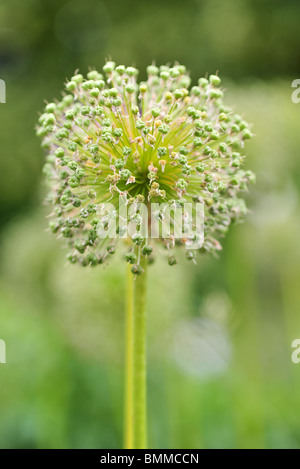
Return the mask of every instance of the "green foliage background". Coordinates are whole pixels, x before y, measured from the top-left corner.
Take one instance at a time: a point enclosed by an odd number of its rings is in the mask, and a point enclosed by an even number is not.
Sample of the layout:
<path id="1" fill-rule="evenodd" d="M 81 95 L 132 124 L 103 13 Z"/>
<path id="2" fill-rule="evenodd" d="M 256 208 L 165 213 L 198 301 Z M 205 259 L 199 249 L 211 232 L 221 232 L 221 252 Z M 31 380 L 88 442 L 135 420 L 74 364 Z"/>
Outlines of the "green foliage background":
<path id="1" fill-rule="evenodd" d="M 158 448 L 300 448 L 299 399 L 300 367 L 291 363 L 291 341 L 300 337 L 299 241 L 300 219 L 299 106 L 291 102 L 292 80 L 300 77 L 300 40 L 299 25 L 300 5 L 297 0 L 174 0 L 170 1 L 104 0 L 26 0 L 2 0 L 0 7 L 0 76 L 7 84 L 7 104 L 0 104 L 0 336 L 7 344 L 7 365 L 0 364 L 0 448 L 120 448 L 122 444 L 124 319 L 124 264 L 118 256 L 106 270 L 84 270 L 65 264 L 65 252 L 55 238 L 45 231 L 47 211 L 42 208 L 41 172 L 43 156 L 33 129 L 44 101 L 59 95 L 64 80 L 78 68 L 85 73 L 90 65 L 100 69 L 107 57 L 128 65 L 136 65 L 142 71 L 154 59 L 159 65 L 177 60 L 187 65 L 193 79 L 219 70 L 228 91 L 226 100 L 252 123 L 256 138 L 248 144 L 248 166 L 257 173 L 257 184 L 247 198 L 251 211 L 245 223 L 232 228 L 219 260 L 203 257 L 195 267 L 182 259 L 179 266 L 172 269 L 159 259 L 151 269 L 149 304 L 149 391 L 150 447 Z"/>

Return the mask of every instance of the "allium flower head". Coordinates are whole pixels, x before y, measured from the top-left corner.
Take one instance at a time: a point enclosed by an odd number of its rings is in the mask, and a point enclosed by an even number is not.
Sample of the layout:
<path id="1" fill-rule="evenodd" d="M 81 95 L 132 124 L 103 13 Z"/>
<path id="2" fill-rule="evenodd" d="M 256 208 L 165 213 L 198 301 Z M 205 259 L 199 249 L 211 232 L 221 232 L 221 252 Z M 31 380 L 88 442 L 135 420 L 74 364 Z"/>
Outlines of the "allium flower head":
<path id="1" fill-rule="evenodd" d="M 148 80 L 137 84 L 138 69 L 132 67 L 118 66 L 113 62 L 107 62 L 103 69 L 103 74 L 93 71 L 89 72 L 86 79 L 80 74 L 76 74 L 66 85 L 66 92 L 60 102 L 49 103 L 40 118 L 37 132 L 48 155 L 44 171 L 49 181 L 51 190 L 47 200 L 53 205 L 53 219 L 50 223 L 51 230 L 67 239 L 71 249 L 69 260 L 86 265 L 95 265 L 102 262 L 114 252 L 118 239 L 125 236 L 118 219 L 120 199 L 129 207 L 138 209 L 132 211 L 131 219 L 135 219 L 137 228 L 132 237 L 132 246 L 126 256 L 127 261 L 133 264 L 133 272 L 140 273 L 139 263 L 140 257 L 150 255 L 155 241 L 169 249 L 169 265 L 177 263 L 172 251 L 177 241 L 170 235 L 153 240 L 142 235 L 138 228 L 139 207 L 142 202 L 148 207 L 153 204 L 166 204 L 173 208 L 183 207 L 185 203 L 202 203 L 204 208 L 204 240 L 201 251 L 214 252 L 220 249 L 219 238 L 225 234 L 231 222 L 242 218 L 246 211 L 244 201 L 236 196 L 255 178 L 251 172 L 241 169 L 244 161 L 244 142 L 252 137 L 248 124 L 222 103 L 223 92 L 220 86 L 221 79 L 216 75 L 199 79 L 197 86 L 190 87 L 191 81 L 183 65 L 157 67 L 153 64 L 147 68 Z M 116 219 L 117 237 L 99 235 L 109 224 L 112 218 Z M 164 216 L 163 210 L 157 209 L 156 217 L 162 220 Z M 194 252 L 188 249 L 186 258 L 194 260 Z M 188 237 L 184 237 L 176 244 L 187 245 Z M 108 211 L 104 205 L 108 204 L 116 210 Z"/>

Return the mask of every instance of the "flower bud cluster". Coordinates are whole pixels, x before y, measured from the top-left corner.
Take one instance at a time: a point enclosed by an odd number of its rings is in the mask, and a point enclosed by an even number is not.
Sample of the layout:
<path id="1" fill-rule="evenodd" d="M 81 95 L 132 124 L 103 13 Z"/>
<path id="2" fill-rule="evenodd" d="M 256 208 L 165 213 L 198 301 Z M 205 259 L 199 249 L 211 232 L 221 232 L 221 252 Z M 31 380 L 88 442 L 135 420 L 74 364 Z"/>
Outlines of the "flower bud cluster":
<path id="1" fill-rule="evenodd" d="M 220 77 L 214 74 L 208 78 L 200 78 L 196 86 L 190 86 L 190 79 L 184 66 L 177 64 L 171 67 L 150 65 L 147 69 L 148 78 L 146 82 L 137 83 L 138 71 L 135 67 L 118 66 L 110 60 L 103 68 L 103 73 L 91 70 L 85 79 L 81 74 L 74 75 L 66 84 L 66 91 L 61 101 L 49 103 L 40 117 L 37 131 L 47 155 L 44 171 L 50 184 L 50 192 L 47 199 L 53 205 L 53 215 L 50 225 L 51 231 L 66 238 L 71 249 L 68 257 L 71 262 L 94 266 L 102 263 L 115 252 L 118 237 L 113 239 L 98 237 L 98 228 L 108 223 L 108 216 L 100 207 L 105 203 L 114 204 L 117 217 L 120 196 L 130 206 L 155 203 L 182 206 L 185 202 L 200 203 L 204 205 L 205 238 L 201 251 L 213 253 L 221 248 L 219 240 L 227 231 L 232 221 L 241 219 L 246 213 L 245 202 L 237 196 L 255 179 L 253 173 L 244 169 L 244 144 L 252 135 L 249 125 L 222 102 L 223 94 Z M 125 259 L 133 265 L 133 273 L 140 273 L 140 257 L 152 255 L 154 241 L 142 238 L 138 231 L 132 238 L 132 248 Z M 169 249 L 169 264 L 173 266 L 177 262 L 172 249 L 176 243 L 172 240 L 162 238 L 157 240 Z M 187 250 L 187 258 L 192 261 L 196 254 Z M 185 244 L 185 238 L 179 244 Z"/>

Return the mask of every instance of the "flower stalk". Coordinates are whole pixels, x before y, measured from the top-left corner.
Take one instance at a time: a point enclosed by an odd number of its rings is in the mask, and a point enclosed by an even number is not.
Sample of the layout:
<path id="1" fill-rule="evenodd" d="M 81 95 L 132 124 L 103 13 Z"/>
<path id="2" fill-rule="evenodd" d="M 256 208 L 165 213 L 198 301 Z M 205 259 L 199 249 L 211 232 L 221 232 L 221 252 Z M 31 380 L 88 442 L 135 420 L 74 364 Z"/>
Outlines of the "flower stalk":
<path id="1" fill-rule="evenodd" d="M 127 276 L 126 328 L 126 345 L 125 368 L 125 410 L 124 441 L 125 449 L 147 449 L 147 428 L 146 379 L 147 375 L 146 370 L 146 315 L 147 293 L 147 260 L 142 260 L 143 275 L 133 276 L 130 267 L 128 267 Z"/>
<path id="2" fill-rule="evenodd" d="M 144 271 L 142 275 L 138 275 L 134 282 L 134 300 L 133 323 L 133 408 L 133 449 L 147 449 L 147 423 L 146 378 L 147 374 L 146 359 L 146 326 L 147 280 L 147 258 L 141 259 L 141 266 Z"/>
<path id="3" fill-rule="evenodd" d="M 133 305 L 133 300 L 134 278 L 132 274 L 130 263 L 127 266 L 126 301 L 126 311 L 125 326 L 126 330 L 125 345 L 125 404 L 124 427 L 124 445 L 125 449 L 133 449 Z"/>

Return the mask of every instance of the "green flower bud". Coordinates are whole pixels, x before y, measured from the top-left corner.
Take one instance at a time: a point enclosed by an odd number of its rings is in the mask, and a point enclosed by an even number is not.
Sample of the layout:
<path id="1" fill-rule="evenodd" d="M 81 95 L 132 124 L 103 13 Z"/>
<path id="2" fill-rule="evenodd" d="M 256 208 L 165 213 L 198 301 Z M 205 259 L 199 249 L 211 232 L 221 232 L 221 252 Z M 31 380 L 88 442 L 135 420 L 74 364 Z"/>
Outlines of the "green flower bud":
<path id="1" fill-rule="evenodd" d="M 94 88 L 92 89 L 98 88 L 96 89 L 102 90 L 104 88 L 105 84 L 106 83 L 102 80 L 98 80 L 94 82 Z"/>
<path id="2" fill-rule="evenodd" d="M 231 156 L 232 156 L 232 159 L 240 159 L 241 156 L 240 153 L 237 152 L 233 152 Z"/>
<path id="3" fill-rule="evenodd" d="M 201 173 L 205 171 L 206 167 L 205 165 L 201 163 L 202 164 L 198 164 L 196 167 L 196 170 Z"/>
<path id="4" fill-rule="evenodd" d="M 204 78 L 200 78 L 198 81 L 199 87 L 204 88 L 204 89 L 208 86 L 209 82 L 208 80 Z"/>
<path id="5" fill-rule="evenodd" d="M 85 252 L 86 248 L 87 247 L 85 242 L 81 240 L 77 240 L 76 242 L 75 240 L 74 246 L 77 251 L 82 254 Z"/>
<path id="6" fill-rule="evenodd" d="M 55 152 L 55 156 L 57 156 L 57 158 L 63 158 L 65 155 L 65 150 L 62 148 L 60 147 L 56 149 Z"/>
<path id="7" fill-rule="evenodd" d="M 89 80 L 87 81 L 82 84 L 82 88 L 85 90 L 92 90 L 95 84 L 93 80 Z"/>
<path id="8" fill-rule="evenodd" d="M 115 88 L 111 88 L 109 91 L 109 96 L 113 97 L 117 97 L 119 93 L 117 89 Z"/>
<path id="9" fill-rule="evenodd" d="M 47 115 L 47 116 L 44 121 L 44 125 L 47 126 L 54 124 L 55 124 L 56 120 L 55 115 L 51 113 L 50 113 L 48 114 Z"/>
<path id="10" fill-rule="evenodd" d="M 84 106 L 80 109 L 82 110 L 80 111 L 83 116 L 91 114 L 90 113 L 90 107 L 86 106 Z"/>
<path id="11" fill-rule="evenodd" d="M 120 170 L 121 169 L 125 166 L 125 162 L 121 159 L 117 159 L 114 164 L 115 164 L 116 169 Z"/>
<path id="12" fill-rule="evenodd" d="M 191 251 L 187 251 L 186 254 L 186 256 L 187 260 L 191 261 L 192 260 L 195 258 L 195 254 Z"/>
<path id="13" fill-rule="evenodd" d="M 202 139 L 198 137 L 199 138 L 195 138 L 193 144 L 195 148 L 198 148 L 203 146 L 203 141 Z"/>
<path id="14" fill-rule="evenodd" d="M 77 208 L 81 206 L 81 200 L 79 198 L 75 198 L 73 201 L 73 206 Z"/>
<path id="15" fill-rule="evenodd" d="M 74 99 L 73 95 L 68 95 L 64 96 L 62 101 L 63 107 L 69 106 L 73 104 Z"/>
<path id="16" fill-rule="evenodd" d="M 96 87 L 94 88 L 92 88 L 90 92 L 91 96 L 97 98 L 99 96 L 100 92 L 98 88 Z"/>
<path id="17" fill-rule="evenodd" d="M 249 182 L 254 183 L 256 182 L 256 178 L 255 174 L 251 171 L 246 171 L 245 175 L 249 181 Z"/>
<path id="18" fill-rule="evenodd" d="M 252 136 L 251 132 L 247 129 L 245 129 L 244 131 L 243 129 L 242 135 L 244 140 L 251 139 L 252 137 Z"/>
<path id="19" fill-rule="evenodd" d="M 151 246 L 147 245 L 145 245 L 142 250 L 142 254 L 145 256 L 146 256 L 150 255 L 153 251 L 153 248 Z"/>
<path id="20" fill-rule="evenodd" d="M 113 98 L 111 102 L 112 102 L 113 106 L 118 107 L 120 107 L 122 104 L 122 99 L 119 97 L 115 97 L 117 98 Z"/>
<path id="21" fill-rule="evenodd" d="M 214 184 L 209 183 L 208 185 L 207 183 L 207 190 L 212 193 L 213 191 L 214 193 L 215 188 Z"/>
<path id="22" fill-rule="evenodd" d="M 138 74 L 138 70 L 136 68 L 132 67 L 127 67 L 126 70 L 127 75 L 130 76 L 136 76 Z"/>
<path id="23" fill-rule="evenodd" d="M 126 181 L 130 178 L 131 174 L 130 170 L 126 169 L 123 169 L 122 171 L 121 169 L 120 176 L 122 180 L 126 180 Z"/>
<path id="24" fill-rule="evenodd" d="M 127 85 L 126 88 L 126 92 L 129 94 L 133 94 L 135 90 L 135 87 L 132 85 Z"/>
<path id="25" fill-rule="evenodd" d="M 70 161 L 66 158 L 61 158 L 60 163 L 61 166 L 67 166 L 67 165 L 69 162 Z"/>
<path id="26" fill-rule="evenodd" d="M 170 75 L 172 78 L 176 78 L 180 76 L 180 70 L 179 72 L 178 68 L 174 67 L 175 68 L 171 68 L 169 71 Z"/>
<path id="27" fill-rule="evenodd" d="M 234 124 L 235 125 L 232 125 L 231 129 L 232 133 L 239 133 L 240 131 L 240 127 L 238 125 Z"/>
<path id="28" fill-rule="evenodd" d="M 75 116 L 75 112 L 73 110 L 69 110 L 65 112 L 65 118 L 69 120 L 73 120 Z"/>
<path id="29" fill-rule="evenodd" d="M 74 142 L 70 142 L 68 145 L 68 150 L 72 151 L 70 152 L 75 152 L 77 149 L 77 144 Z"/>
<path id="30" fill-rule="evenodd" d="M 145 127 L 145 123 L 141 120 L 137 120 L 136 123 L 136 128 L 139 130 L 143 129 Z"/>
<path id="31" fill-rule="evenodd" d="M 210 83 L 214 86 L 219 86 L 221 82 L 221 79 L 219 77 L 215 75 L 211 75 L 209 78 Z"/>
<path id="32" fill-rule="evenodd" d="M 203 151 L 203 153 L 206 157 L 207 156 L 211 155 L 212 151 L 211 147 L 207 146 L 206 146 Z"/>
<path id="33" fill-rule="evenodd" d="M 54 113 L 56 111 L 57 107 L 55 103 L 50 103 L 48 104 L 47 105 L 45 109 L 47 114 L 48 113 Z"/>
<path id="34" fill-rule="evenodd" d="M 230 181 L 230 183 L 234 186 L 240 185 L 239 184 L 239 180 L 236 178 L 232 178 Z"/>
<path id="35" fill-rule="evenodd" d="M 182 90 L 177 89 L 177 90 L 174 91 L 174 95 L 175 99 L 179 99 L 183 98 L 184 95 L 183 94 Z"/>
<path id="36" fill-rule="evenodd" d="M 75 188 L 79 186 L 80 184 L 80 179 L 79 179 L 75 176 L 73 176 L 69 178 L 68 183 L 71 188 Z"/>
<path id="37" fill-rule="evenodd" d="M 201 91 L 199 87 L 198 86 L 194 86 L 193 88 L 192 86 L 191 93 L 191 94 L 195 96 L 199 96 L 201 93 Z"/>
<path id="38" fill-rule="evenodd" d="M 90 146 L 89 149 L 90 153 L 94 155 L 97 155 L 99 151 L 99 146 L 95 144 L 94 144 Z"/>
<path id="39" fill-rule="evenodd" d="M 131 272 L 136 275 L 140 275 L 143 274 L 144 270 L 143 269 L 140 265 L 133 265 L 131 269 Z"/>
<path id="40" fill-rule="evenodd" d="M 205 179 L 206 182 L 212 182 L 213 180 L 213 176 L 210 174 L 206 174 Z"/>
<path id="41" fill-rule="evenodd" d="M 168 125 L 164 124 L 162 124 L 162 125 L 158 127 L 159 132 L 165 135 L 169 132 L 170 129 Z"/>
<path id="42" fill-rule="evenodd" d="M 160 73 L 160 77 L 165 81 L 167 81 L 169 79 L 170 75 L 171 74 L 167 71 L 163 71 Z"/>
<path id="43" fill-rule="evenodd" d="M 123 134 L 123 130 L 120 128 L 116 128 L 115 130 L 114 128 L 113 135 L 114 137 L 121 138 Z"/>
<path id="44" fill-rule="evenodd" d="M 157 76 L 159 72 L 158 66 L 157 68 L 155 65 L 152 65 L 147 67 L 147 74 L 151 76 Z"/>
<path id="45" fill-rule="evenodd" d="M 74 91 L 76 89 L 77 85 L 78 84 L 74 81 L 71 81 L 66 84 L 66 89 L 69 91 Z"/>
<path id="46" fill-rule="evenodd" d="M 210 90 L 209 94 L 210 98 L 214 99 L 218 99 L 223 97 L 223 92 L 221 90 L 213 89 L 211 90 Z"/>
<path id="47" fill-rule="evenodd" d="M 210 136 L 211 139 L 214 140 L 218 140 L 220 137 L 220 135 L 218 131 L 213 131 Z"/>
<path id="48" fill-rule="evenodd" d="M 141 93 L 143 94 L 146 93 L 148 88 L 146 83 L 142 83 L 140 86 L 140 88 L 139 88 Z"/>
<path id="49" fill-rule="evenodd" d="M 103 79 L 103 75 L 98 72 L 95 70 L 88 72 L 87 76 L 88 80 L 92 80 L 94 81 Z"/>
<path id="50" fill-rule="evenodd" d="M 61 230 L 62 235 L 66 238 L 70 238 L 73 237 L 73 232 L 71 228 L 69 227 L 62 227 Z"/>
<path id="51" fill-rule="evenodd" d="M 130 252 L 125 255 L 125 257 L 126 261 L 130 264 L 135 264 L 137 260 L 137 256 L 132 252 Z"/>
<path id="52" fill-rule="evenodd" d="M 116 67 L 116 72 L 120 75 L 124 75 L 126 70 L 125 66 L 123 65 L 119 65 L 121 66 Z"/>
<path id="53" fill-rule="evenodd" d="M 206 125 L 205 123 L 204 130 L 208 132 L 212 132 L 213 130 L 213 125 L 211 123 L 207 123 Z"/>
<path id="54" fill-rule="evenodd" d="M 171 266 L 173 266 L 177 264 L 177 261 L 175 257 L 174 256 L 170 256 L 168 259 L 168 264 Z"/>
<path id="55" fill-rule="evenodd" d="M 220 151 L 225 154 L 228 152 L 228 145 L 225 143 L 220 143 L 219 148 Z"/>
<path id="56" fill-rule="evenodd" d="M 107 252 L 112 255 L 115 254 L 115 246 L 108 246 L 107 248 Z"/>
<path id="57" fill-rule="evenodd" d="M 158 108 L 153 108 L 151 111 L 152 116 L 155 118 L 159 117 L 160 113 L 160 109 Z"/>
<path id="58" fill-rule="evenodd" d="M 133 243 L 139 246 L 143 243 L 144 239 L 140 233 L 135 233 L 132 237 L 132 239 Z"/>
<path id="59" fill-rule="evenodd" d="M 157 151 L 158 151 L 158 156 L 161 157 L 166 156 L 167 154 L 167 148 L 165 147 L 159 147 Z"/>
<path id="60" fill-rule="evenodd" d="M 189 116 L 195 118 L 196 118 L 196 109 L 193 107 L 189 107 L 187 110 L 188 117 Z"/>
<path id="61" fill-rule="evenodd" d="M 178 160 L 178 162 L 182 165 L 186 164 L 188 160 L 186 156 L 180 156 Z"/>
<path id="62" fill-rule="evenodd" d="M 182 168 L 182 172 L 185 176 L 189 176 L 190 175 L 192 171 L 192 167 L 189 165 L 185 164 Z"/>
<path id="63" fill-rule="evenodd" d="M 126 147 L 126 145 L 123 149 L 123 152 L 124 156 L 128 156 L 132 153 L 132 149 L 130 147 Z"/>
<path id="64" fill-rule="evenodd" d="M 75 75 L 71 78 L 71 82 L 72 81 L 78 84 L 82 83 L 84 78 L 83 79 L 83 75 L 79 74 Z"/>
<path id="65" fill-rule="evenodd" d="M 59 223 L 53 221 L 49 223 L 49 227 L 52 233 L 57 233 L 59 229 L 60 225 Z"/>
<path id="66" fill-rule="evenodd" d="M 182 155 L 188 155 L 189 151 L 188 150 L 185 146 L 181 146 L 179 150 L 179 153 Z"/>
<path id="67" fill-rule="evenodd" d="M 88 264 L 92 266 L 96 266 L 98 263 L 98 258 L 95 254 L 91 253 L 89 253 L 86 258 L 88 262 Z"/>
<path id="68" fill-rule="evenodd" d="M 182 75 L 186 73 L 186 67 L 183 65 L 177 65 L 176 67 L 180 74 L 182 74 Z"/>
<path id="69" fill-rule="evenodd" d="M 183 179 L 179 179 L 177 182 L 176 187 L 181 190 L 185 190 L 188 186 L 188 183 Z"/>
<path id="70" fill-rule="evenodd" d="M 104 65 L 103 70 L 106 74 L 108 74 L 112 73 L 116 66 L 115 62 L 111 61 L 109 61 Z"/>
<path id="71" fill-rule="evenodd" d="M 245 129 L 249 130 L 248 127 L 248 123 L 244 121 L 240 120 L 241 121 L 237 122 L 239 125 L 241 130 L 245 130 Z"/>
<path id="72" fill-rule="evenodd" d="M 134 115 L 138 115 L 139 113 L 139 107 L 137 106 L 133 106 L 132 105 L 131 110 Z"/>

